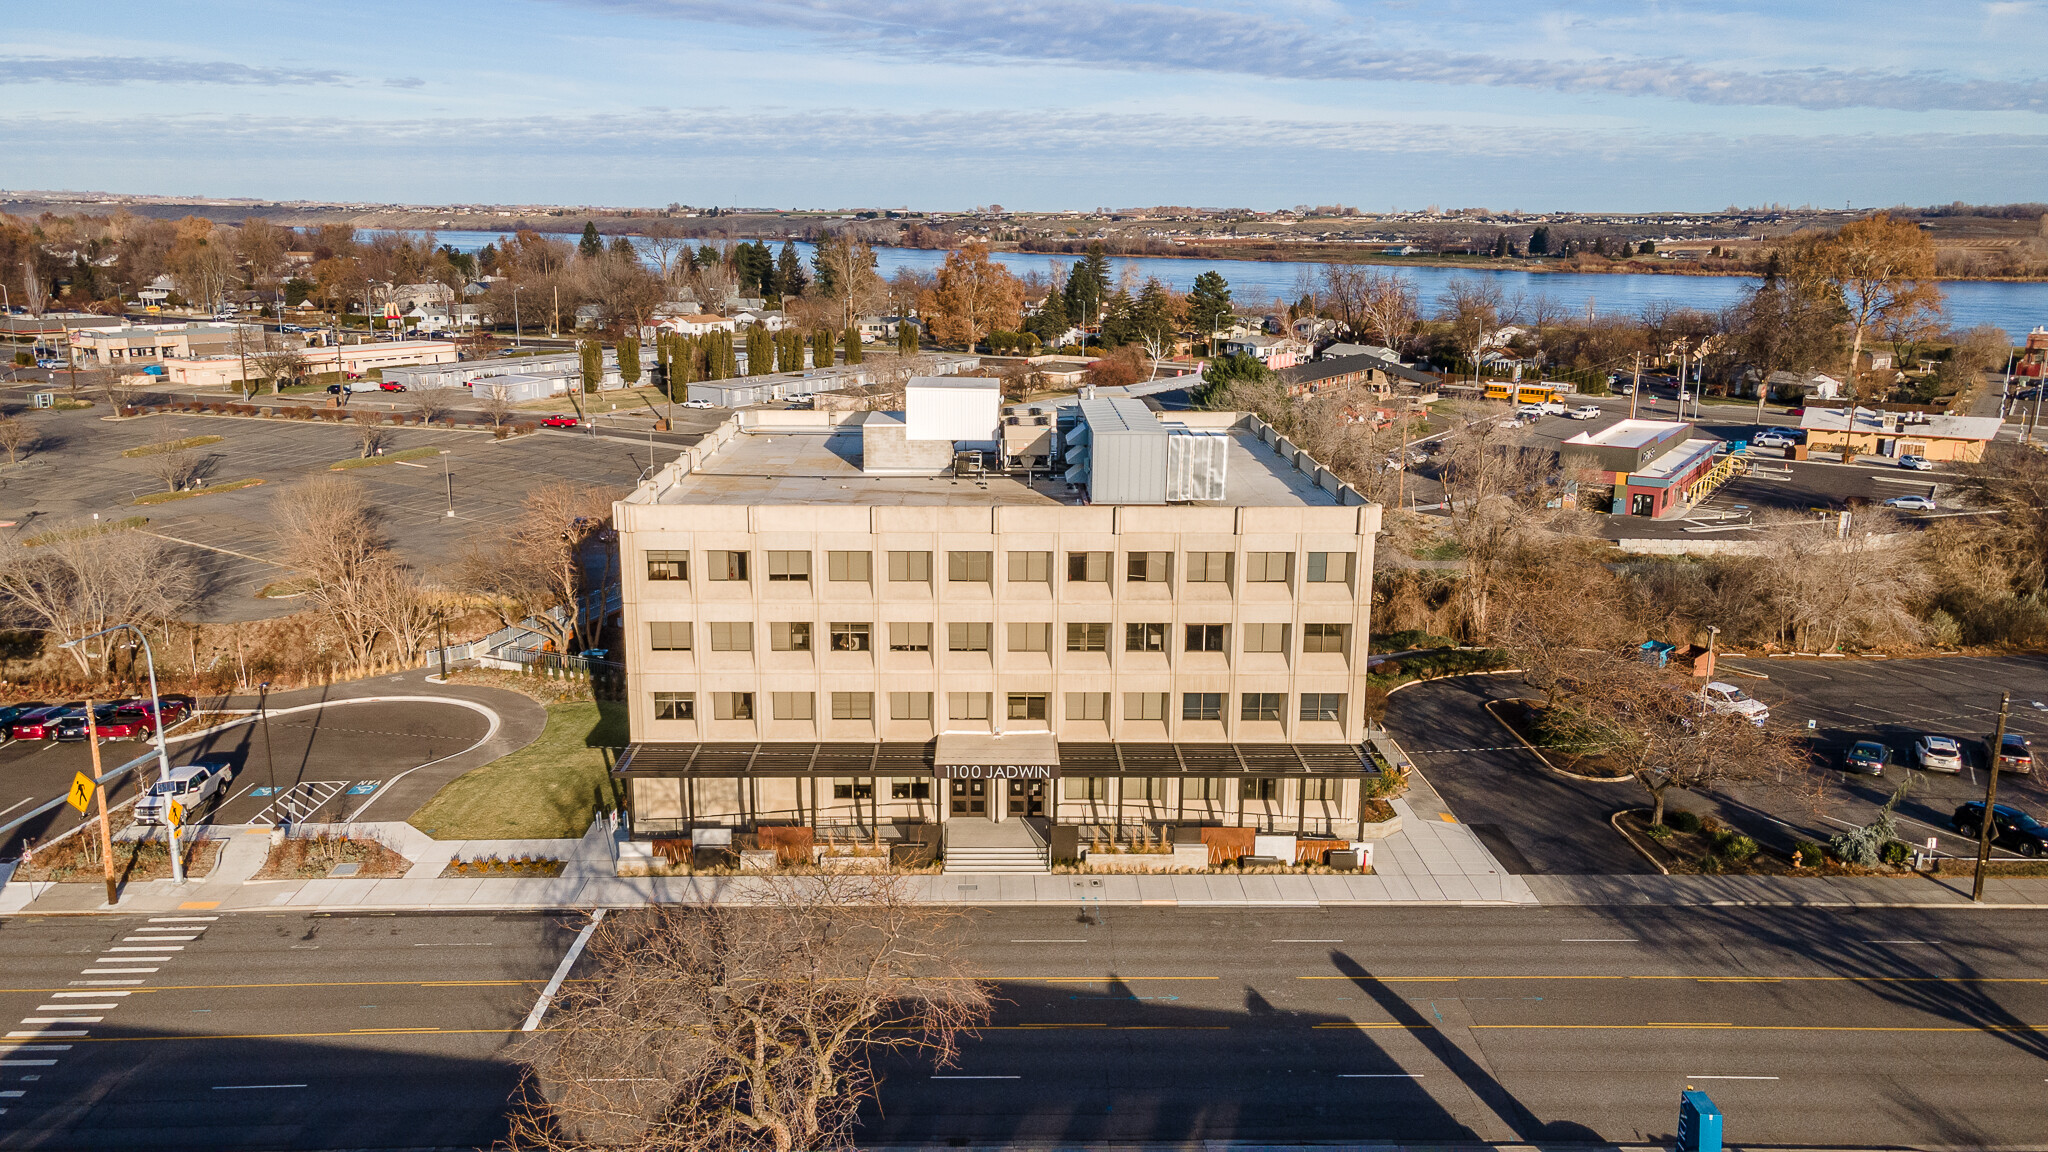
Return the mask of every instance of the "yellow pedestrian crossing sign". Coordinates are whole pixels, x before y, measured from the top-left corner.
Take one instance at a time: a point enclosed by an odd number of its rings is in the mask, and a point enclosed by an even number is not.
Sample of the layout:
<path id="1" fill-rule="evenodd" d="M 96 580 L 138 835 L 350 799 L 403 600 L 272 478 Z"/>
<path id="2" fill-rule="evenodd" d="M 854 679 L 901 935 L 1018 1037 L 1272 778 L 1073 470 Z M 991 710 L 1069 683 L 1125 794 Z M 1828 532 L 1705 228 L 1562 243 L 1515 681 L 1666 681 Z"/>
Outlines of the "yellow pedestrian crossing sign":
<path id="1" fill-rule="evenodd" d="M 82 773 L 77 773 L 67 796 L 68 802 L 82 814 L 86 812 L 94 794 L 95 785 L 91 778 Z"/>
<path id="2" fill-rule="evenodd" d="M 168 803 L 165 810 L 167 821 L 171 827 L 176 828 L 181 827 L 184 821 L 185 810 L 182 804 L 173 800 Z"/>

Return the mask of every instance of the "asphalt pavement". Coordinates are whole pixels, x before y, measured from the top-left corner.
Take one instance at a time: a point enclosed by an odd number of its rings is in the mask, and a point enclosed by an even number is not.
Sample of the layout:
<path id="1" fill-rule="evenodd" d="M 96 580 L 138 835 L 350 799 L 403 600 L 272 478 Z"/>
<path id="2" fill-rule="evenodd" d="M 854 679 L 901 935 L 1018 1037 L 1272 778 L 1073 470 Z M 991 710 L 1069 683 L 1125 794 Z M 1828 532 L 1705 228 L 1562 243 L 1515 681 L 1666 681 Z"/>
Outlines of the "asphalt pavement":
<path id="1" fill-rule="evenodd" d="M 997 985 L 996 1015 L 948 1069 L 894 1060 L 858 1135 L 862 1143 L 978 1145 L 1125 1142 L 1671 1142 L 1680 1088 L 1705 1088 L 1725 1110 L 1729 1140 L 1752 1147 L 2038 1147 L 2048 1046 L 2036 959 L 2048 942 L 2048 922 L 2034 914 L 1985 911 L 1687 908 L 1404 909 L 1171 909 L 1067 907 L 974 912 L 962 924 L 971 958 Z M 0 922 L 0 1009 L 17 1013 L 0 1065 L 0 1148 L 424 1148 L 486 1146 L 503 1134 L 506 1102 L 518 1085 L 517 1031 L 577 925 L 573 919 L 512 915 L 223 915 L 195 912 L 177 918 L 13 917 Z"/>

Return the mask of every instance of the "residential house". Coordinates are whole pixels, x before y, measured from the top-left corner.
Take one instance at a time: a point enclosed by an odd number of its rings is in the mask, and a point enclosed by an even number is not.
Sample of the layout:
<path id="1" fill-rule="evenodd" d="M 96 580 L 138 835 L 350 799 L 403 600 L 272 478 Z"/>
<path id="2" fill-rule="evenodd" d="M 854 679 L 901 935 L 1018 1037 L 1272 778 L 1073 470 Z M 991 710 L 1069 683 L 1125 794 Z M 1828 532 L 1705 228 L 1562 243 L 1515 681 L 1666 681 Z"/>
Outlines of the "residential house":
<path id="1" fill-rule="evenodd" d="M 1303 342 L 1282 336 L 1252 335 L 1227 339 L 1221 342 L 1220 349 L 1223 355 L 1249 355 L 1276 371 L 1299 364 L 1307 358 L 1309 349 Z"/>
<path id="2" fill-rule="evenodd" d="M 711 313 L 694 313 L 694 314 L 670 316 L 661 319 L 658 326 L 687 336 L 700 336 L 715 332 L 736 332 L 737 324 L 734 319 Z"/>

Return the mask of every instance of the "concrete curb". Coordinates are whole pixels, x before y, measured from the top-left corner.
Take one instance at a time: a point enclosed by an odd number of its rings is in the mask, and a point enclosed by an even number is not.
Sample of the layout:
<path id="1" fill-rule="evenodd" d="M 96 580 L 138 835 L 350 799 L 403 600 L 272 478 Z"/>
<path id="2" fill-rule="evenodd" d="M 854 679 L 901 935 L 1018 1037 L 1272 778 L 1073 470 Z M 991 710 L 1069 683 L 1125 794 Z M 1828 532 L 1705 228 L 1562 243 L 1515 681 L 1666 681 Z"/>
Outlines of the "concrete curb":
<path id="1" fill-rule="evenodd" d="M 1668 876 L 1672 874 L 1667 867 L 1637 841 L 1635 837 L 1619 824 L 1619 817 L 1632 809 L 1625 809 L 1610 815 L 1609 822 L 1622 837 L 1663 875 Z"/>
<path id="2" fill-rule="evenodd" d="M 1557 767 L 1540 751 L 1494 710 L 1494 705 L 1505 702 L 1528 703 L 1524 698 L 1512 698 L 1508 700 L 1488 700 L 1482 707 L 1527 750 L 1553 772 L 1582 781 L 1600 783 L 1619 783 L 1632 781 L 1634 777 L 1595 777 L 1574 773 Z"/>

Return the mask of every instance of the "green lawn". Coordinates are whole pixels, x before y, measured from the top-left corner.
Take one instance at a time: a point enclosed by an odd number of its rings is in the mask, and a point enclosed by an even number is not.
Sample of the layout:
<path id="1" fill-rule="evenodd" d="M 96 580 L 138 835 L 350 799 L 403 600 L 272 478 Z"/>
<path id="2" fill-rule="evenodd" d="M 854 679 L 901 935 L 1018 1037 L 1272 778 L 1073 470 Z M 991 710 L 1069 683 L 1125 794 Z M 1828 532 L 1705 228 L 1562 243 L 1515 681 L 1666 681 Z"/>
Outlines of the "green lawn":
<path id="1" fill-rule="evenodd" d="M 471 771 L 445 786 L 408 820 L 411 824 L 439 840 L 579 838 L 586 832 L 597 810 L 619 807 L 621 791 L 609 775 L 610 751 L 627 743 L 625 706 L 622 702 L 585 702 L 550 705 L 544 733 L 532 744 Z"/>

